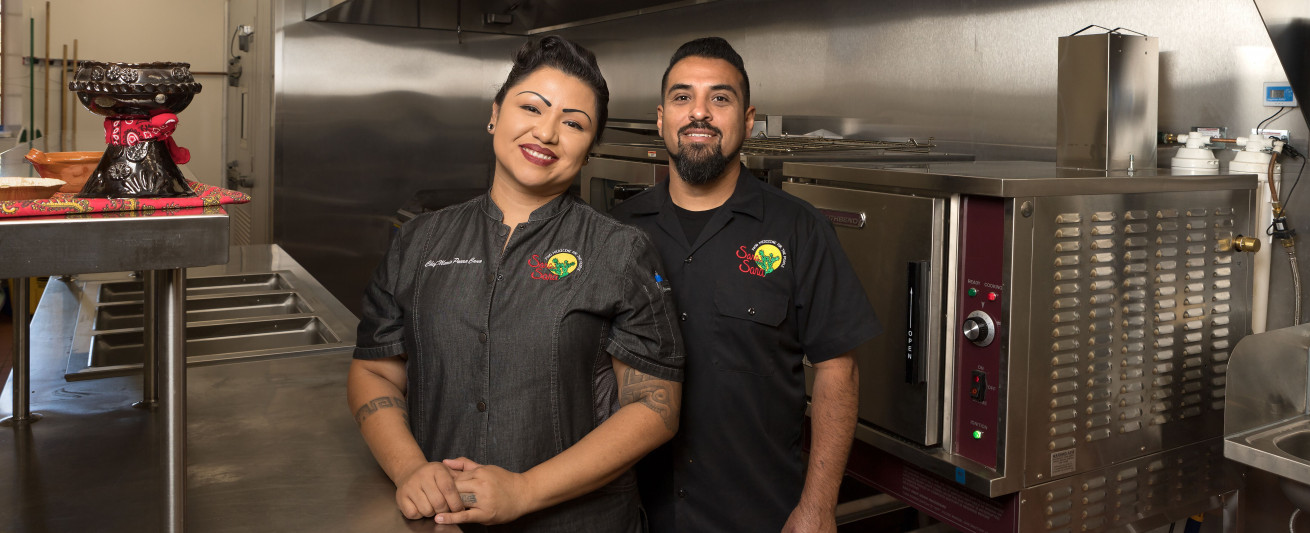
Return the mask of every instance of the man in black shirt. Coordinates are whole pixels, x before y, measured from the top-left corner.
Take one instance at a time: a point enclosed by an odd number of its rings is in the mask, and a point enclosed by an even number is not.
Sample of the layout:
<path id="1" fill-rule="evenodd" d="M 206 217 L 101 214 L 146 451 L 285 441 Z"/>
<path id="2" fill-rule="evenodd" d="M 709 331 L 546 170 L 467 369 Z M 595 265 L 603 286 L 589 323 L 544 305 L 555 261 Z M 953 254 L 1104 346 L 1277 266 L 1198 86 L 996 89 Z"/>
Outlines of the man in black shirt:
<path id="1" fill-rule="evenodd" d="M 740 162 L 739 150 L 755 119 L 742 58 L 721 38 L 705 38 L 686 43 L 674 54 L 663 80 L 657 122 L 671 159 L 670 179 L 628 200 L 615 209 L 616 218 L 647 230 L 664 260 L 678 308 L 687 352 L 681 430 L 674 439 L 642 460 L 638 468 L 640 490 L 653 532 L 835 531 L 835 500 L 854 432 L 858 406 L 858 373 L 851 351 L 882 330 L 829 222 L 809 204 L 755 178 Z M 811 446 L 808 466 L 800 458 L 805 409 L 804 357 L 815 366 Z"/>

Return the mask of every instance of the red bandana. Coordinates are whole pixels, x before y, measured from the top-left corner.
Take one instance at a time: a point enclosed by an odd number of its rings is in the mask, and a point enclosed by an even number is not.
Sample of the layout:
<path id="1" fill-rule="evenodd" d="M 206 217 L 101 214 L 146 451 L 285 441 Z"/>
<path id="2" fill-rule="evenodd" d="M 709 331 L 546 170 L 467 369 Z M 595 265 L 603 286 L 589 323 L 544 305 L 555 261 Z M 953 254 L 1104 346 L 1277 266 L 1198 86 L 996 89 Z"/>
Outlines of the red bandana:
<path id="1" fill-rule="evenodd" d="M 176 164 L 186 164 L 190 158 L 189 150 L 178 146 L 171 136 L 177 126 L 178 120 L 177 115 L 170 113 L 162 113 L 147 119 L 123 119 L 107 118 L 104 123 L 106 134 L 106 143 L 121 146 L 132 146 L 145 141 L 160 140 L 165 142 L 173 159 Z"/>

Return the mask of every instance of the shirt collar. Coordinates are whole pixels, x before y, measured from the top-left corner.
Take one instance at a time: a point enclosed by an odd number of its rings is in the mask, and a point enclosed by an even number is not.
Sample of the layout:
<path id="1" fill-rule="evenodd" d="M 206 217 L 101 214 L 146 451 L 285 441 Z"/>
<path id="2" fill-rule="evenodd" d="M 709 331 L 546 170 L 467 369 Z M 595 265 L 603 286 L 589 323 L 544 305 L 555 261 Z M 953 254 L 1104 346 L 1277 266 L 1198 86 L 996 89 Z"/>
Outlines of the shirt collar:
<path id="1" fill-rule="evenodd" d="M 572 195 L 566 192 L 559 195 L 535 210 L 530 215 L 528 221 L 531 222 L 544 220 L 555 216 L 572 205 Z M 490 197 L 490 191 L 482 196 L 481 209 L 486 215 L 496 221 L 503 222 L 504 214 Z"/>
<path id="2" fill-rule="evenodd" d="M 743 165 L 739 166 L 736 185 L 732 194 L 723 206 L 735 212 L 746 214 L 762 221 L 764 208 L 763 203 L 762 183 Z M 665 209 L 667 204 L 670 211 L 673 206 L 670 195 L 668 180 L 655 185 L 650 194 L 643 195 L 649 200 L 638 202 L 639 197 L 628 201 L 634 203 L 632 214 L 636 216 L 657 214 Z"/>

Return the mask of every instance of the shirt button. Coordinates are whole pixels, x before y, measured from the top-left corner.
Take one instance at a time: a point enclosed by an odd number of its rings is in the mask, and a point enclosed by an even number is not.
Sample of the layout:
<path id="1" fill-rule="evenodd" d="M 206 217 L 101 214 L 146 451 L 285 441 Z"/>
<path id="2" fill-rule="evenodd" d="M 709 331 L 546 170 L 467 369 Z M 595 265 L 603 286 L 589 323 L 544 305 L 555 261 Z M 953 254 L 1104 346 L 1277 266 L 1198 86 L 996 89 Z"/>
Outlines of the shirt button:
<path id="1" fill-rule="evenodd" d="M 756 314 L 756 312 L 754 308 L 753 307 L 747 309 L 747 314 L 752 316 Z"/>
<path id="2" fill-rule="evenodd" d="M 497 274 L 495 279 L 499 281 L 499 280 L 503 280 L 503 274 Z"/>
<path id="3" fill-rule="evenodd" d="M 480 334 L 479 332 L 479 340 L 480 342 L 485 344 L 487 342 L 488 338 L 487 334 L 485 332 L 481 332 Z"/>
<path id="4" fill-rule="evenodd" d="M 680 316 L 681 321 L 686 321 L 687 319 L 687 315 L 684 311 Z"/>
<path id="5" fill-rule="evenodd" d="M 685 259 L 684 258 L 684 263 L 690 263 L 693 261 L 693 257 L 691 256 L 690 256 Z"/>
<path id="6" fill-rule="evenodd" d="M 487 408 L 486 403 L 483 401 L 479 401 L 476 406 L 478 411 L 481 412 L 485 412 Z"/>
<path id="7" fill-rule="evenodd" d="M 679 489 L 678 488 L 677 493 L 678 498 L 683 499 L 687 498 L 687 492 L 683 489 Z"/>

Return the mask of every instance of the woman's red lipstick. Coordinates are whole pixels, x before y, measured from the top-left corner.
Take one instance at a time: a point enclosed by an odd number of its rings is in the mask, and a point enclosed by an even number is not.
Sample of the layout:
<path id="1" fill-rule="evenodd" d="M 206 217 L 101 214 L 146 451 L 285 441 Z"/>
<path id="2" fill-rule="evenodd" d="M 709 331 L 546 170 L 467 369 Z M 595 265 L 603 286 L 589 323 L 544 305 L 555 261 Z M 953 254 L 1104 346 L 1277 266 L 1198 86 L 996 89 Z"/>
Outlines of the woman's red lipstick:
<path id="1" fill-rule="evenodd" d="M 559 159 L 557 155 L 551 150 L 535 144 L 522 144 L 519 148 L 525 159 L 534 164 L 542 166 L 549 166 Z"/>

